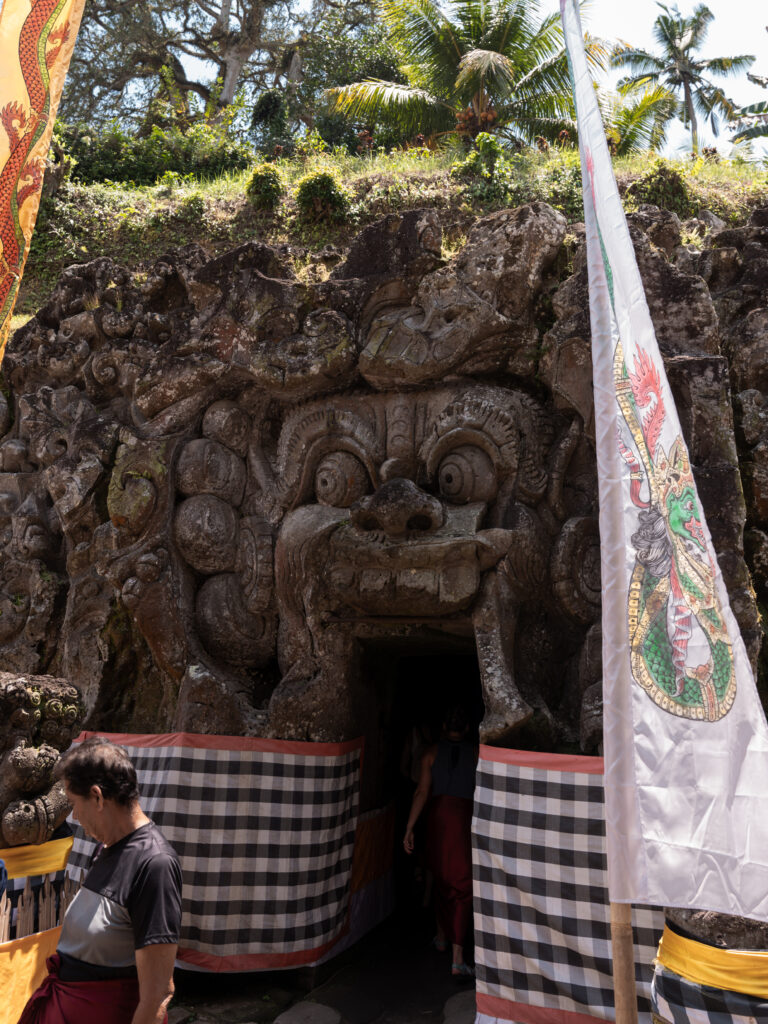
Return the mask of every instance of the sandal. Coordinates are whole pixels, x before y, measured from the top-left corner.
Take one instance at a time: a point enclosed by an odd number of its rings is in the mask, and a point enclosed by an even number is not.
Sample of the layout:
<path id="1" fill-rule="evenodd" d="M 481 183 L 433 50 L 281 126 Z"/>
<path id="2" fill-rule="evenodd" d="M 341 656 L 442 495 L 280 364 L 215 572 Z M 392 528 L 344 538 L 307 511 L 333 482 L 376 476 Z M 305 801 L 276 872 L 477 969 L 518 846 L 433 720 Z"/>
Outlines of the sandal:
<path id="1" fill-rule="evenodd" d="M 435 950 L 442 953 L 448 950 L 448 943 L 446 939 L 441 939 L 436 935 L 432 940 L 432 945 Z"/>
<path id="2" fill-rule="evenodd" d="M 458 964 L 453 962 L 452 967 L 452 976 L 462 978 L 473 978 L 475 974 L 473 967 L 465 963 Z"/>

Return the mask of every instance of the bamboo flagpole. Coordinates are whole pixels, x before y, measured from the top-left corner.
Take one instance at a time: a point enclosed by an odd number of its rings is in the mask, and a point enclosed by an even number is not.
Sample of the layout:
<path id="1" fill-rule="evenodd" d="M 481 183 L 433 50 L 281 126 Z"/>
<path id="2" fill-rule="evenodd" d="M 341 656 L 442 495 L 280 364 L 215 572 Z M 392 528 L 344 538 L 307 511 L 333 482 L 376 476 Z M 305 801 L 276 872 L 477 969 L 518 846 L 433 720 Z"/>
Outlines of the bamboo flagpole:
<path id="1" fill-rule="evenodd" d="M 615 1013 L 616 1024 L 636 1024 L 638 1018 L 633 935 L 630 904 L 610 902 L 610 921 L 613 969 Z"/>
<path id="2" fill-rule="evenodd" d="M 627 1024 L 637 1018 L 630 904 L 701 909 L 768 921 L 768 727 L 738 626 L 731 611 L 654 330 L 615 178 L 586 54 L 576 0 L 561 0 L 561 13 L 577 112 L 587 250 L 601 537 L 606 843 L 617 1020 Z"/>
<path id="3" fill-rule="evenodd" d="M 10 332 L 11 320 L 39 206 L 46 159 L 59 102 L 81 20 L 85 0 L 3 0 L 0 16 L 0 361 Z"/>

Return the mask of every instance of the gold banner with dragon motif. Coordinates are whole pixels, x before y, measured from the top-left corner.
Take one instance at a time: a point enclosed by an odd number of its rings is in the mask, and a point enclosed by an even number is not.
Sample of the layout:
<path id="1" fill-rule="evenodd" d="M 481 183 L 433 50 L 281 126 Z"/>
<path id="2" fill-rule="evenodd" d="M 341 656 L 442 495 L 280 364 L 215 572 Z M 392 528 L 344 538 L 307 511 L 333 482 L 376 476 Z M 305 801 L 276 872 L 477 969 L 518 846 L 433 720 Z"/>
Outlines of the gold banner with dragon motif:
<path id="1" fill-rule="evenodd" d="M 58 106 L 82 15 L 85 0 L 4 0 L 0 13 L 0 359 L 10 333 L 12 316 L 39 206 L 46 158 Z"/>

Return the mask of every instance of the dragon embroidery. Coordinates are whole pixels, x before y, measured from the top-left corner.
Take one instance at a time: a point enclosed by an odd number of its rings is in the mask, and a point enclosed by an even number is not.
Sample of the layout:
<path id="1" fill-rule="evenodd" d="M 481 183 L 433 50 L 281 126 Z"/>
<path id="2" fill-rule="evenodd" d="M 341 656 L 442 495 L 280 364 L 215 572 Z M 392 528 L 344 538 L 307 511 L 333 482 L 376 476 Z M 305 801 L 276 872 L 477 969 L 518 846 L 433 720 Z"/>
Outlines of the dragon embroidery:
<path id="1" fill-rule="evenodd" d="M 629 470 L 630 498 L 638 512 L 638 528 L 631 539 L 637 553 L 629 590 L 628 613 L 632 671 L 635 679 L 660 707 L 678 716 L 716 722 L 728 712 L 735 699 L 736 685 L 731 645 L 715 586 L 716 568 L 703 528 L 698 499 L 687 450 L 679 433 L 665 451 L 661 440 L 667 414 L 659 371 L 646 352 L 638 348 L 631 373 L 625 363 L 621 342 L 617 343 L 614 359 L 614 379 L 618 403 L 632 443 L 619 436 L 619 450 Z"/>
<path id="2" fill-rule="evenodd" d="M 0 330 L 11 312 L 22 270 L 28 244 L 20 217 L 21 206 L 41 188 L 45 155 L 34 155 L 35 148 L 45 134 L 51 112 L 50 71 L 69 35 L 69 23 L 53 29 L 68 0 L 31 0 L 30 11 L 22 27 L 19 38 L 19 61 L 28 98 L 28 108 L 19 102 L 7 102 L 0 112 L 0 123 L 8 138 L 10 153 L 0 173 Z"/>

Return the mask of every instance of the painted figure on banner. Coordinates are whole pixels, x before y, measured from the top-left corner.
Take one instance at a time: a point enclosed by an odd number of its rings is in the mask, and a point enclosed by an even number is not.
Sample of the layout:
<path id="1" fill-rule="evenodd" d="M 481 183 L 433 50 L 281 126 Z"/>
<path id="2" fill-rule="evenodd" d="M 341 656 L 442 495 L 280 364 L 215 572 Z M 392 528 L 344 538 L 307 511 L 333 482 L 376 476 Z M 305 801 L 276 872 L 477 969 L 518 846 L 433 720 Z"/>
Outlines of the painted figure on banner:
<path id="1" fill-rule="evenodd" d="M 615 350 L 614 373 L 617 398 L 629 438 L 618 437 L 620 451 L 630 471 L 630 501 L 639 510 L 638 527 L 631 539 L 638 553 L 629 591 L 628 612 L 633 677 L 662 709 L 682 717 L 716 721 L 730 710 L 737 690 L 731 646 L 715 587 L 715 567 L 702 530 L 700 509 L 688 453 L 681 435 L 677 433 L 665 451 L 662 441 L 666 418 L 665 398 L 657 369 L 645 351 L 638 349 L 630 373 L 619 341 Z"/>

